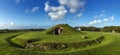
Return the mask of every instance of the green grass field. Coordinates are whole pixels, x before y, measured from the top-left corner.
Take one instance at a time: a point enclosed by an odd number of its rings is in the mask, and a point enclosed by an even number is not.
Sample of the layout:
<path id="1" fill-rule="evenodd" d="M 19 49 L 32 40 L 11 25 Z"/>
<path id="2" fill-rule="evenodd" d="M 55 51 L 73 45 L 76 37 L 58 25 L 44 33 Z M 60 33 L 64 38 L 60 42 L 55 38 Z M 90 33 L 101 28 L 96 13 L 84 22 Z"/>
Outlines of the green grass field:
<path id="1" fill-rule="evenodd" d="M 113 33 L 97 32 L 82 32 L 82 34 L 80 33 L 68 35 L 67 34 L 63 35 L 58 35 L 60 36 L 54 35 L 45 35 L 40 33 L 42 32 L 15 32 L 11 33 L 4 33 L 0 34 L 0 55 L 120 55 L 120 33 Z M 61 50 L 56 50 L 58 49 L 52 50 L 48 50 L 44 51 L 34 50 L 32 48 L 32 50 L 28 48 L 21 48 L 21 46 L 24 46 L 26 40 L 34 39 L 38 39 L 38 41 L 33 43 L 75 43 L 87 41 L 93 40 L 99 37 L 99 36 L 103 36 L 105 37 L 103 41 L 100 43 L 85 47 L 75 48 L 69 48 Z M 83 39 L 79 38 L 83 35 L 85 35 L 89 37 L 88 39 Z M 21 39 L 23 40 L 18 40 Z"/>

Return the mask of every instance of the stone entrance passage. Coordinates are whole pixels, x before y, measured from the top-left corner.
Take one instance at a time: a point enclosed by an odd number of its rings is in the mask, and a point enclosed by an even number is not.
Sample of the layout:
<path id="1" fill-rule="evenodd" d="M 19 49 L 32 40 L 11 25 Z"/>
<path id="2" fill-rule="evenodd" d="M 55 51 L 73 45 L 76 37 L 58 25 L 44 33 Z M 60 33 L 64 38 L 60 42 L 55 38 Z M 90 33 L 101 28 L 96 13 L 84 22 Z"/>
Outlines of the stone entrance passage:
<path id="1" fill-rule="evenodd" d="M 53 34 L 56 35 L 64 34 L 63 33 L 63 27 L 57 27 L 57 28 L 53 30 Z"/>

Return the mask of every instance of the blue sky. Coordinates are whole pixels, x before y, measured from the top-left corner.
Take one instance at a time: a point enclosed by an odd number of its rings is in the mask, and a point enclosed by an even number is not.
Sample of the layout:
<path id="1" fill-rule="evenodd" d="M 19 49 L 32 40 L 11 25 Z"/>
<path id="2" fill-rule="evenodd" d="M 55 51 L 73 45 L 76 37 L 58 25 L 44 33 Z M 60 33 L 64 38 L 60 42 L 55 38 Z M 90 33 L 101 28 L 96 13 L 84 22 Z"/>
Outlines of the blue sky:
<path id="1" fill-rule="evenodd" d="M 93 26 L 97 27 L 112 26 L 119 26 L 120 24 L 120 13 L 120 0 L 1 0 L 0 5 L 0 29 L 11 29 L 28 28 L 48 28 L 55 25 L 60 24 L 66 24 L 66 23 L 74 27 L 75 26 Z"/>

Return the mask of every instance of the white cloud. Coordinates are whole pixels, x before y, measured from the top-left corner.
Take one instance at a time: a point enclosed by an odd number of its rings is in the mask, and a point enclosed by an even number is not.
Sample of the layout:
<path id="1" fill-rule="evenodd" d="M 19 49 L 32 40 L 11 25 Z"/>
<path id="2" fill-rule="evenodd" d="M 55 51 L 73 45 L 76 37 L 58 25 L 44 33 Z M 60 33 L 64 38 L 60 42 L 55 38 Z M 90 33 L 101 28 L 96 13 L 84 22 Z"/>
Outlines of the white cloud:
<path id="1" fill-rule="evenodd" d="M 101 17 L 105 17 L 107 15 L 103 14 L 98 15 Z"/>
<path id="2" fill-rule="evenodd" d="M 89 21 L 89 25 L 94 25 L 103 21 L 99 20 L 94 20 L 90 22 Z"/>
<path id="3" fill-rule="evenodd" d="M 50 6 L 48 1 L 47 3 L 46 1 L 44 9 L 46 13 L 47 11 L 48 15 L 48 17 L 49 15 L 51 19 L 54 20 L 58 20 L 63 19 L 68 12 L 72 13 L 76 13 L 78 10 L 81 11 L 81 14 L 77 14 L 76 16 L 81 17 L 83 15 L 81 9 L 82 11 L 82 7 L 83 9 L 85 5 L 85 1 L 83 0 L 58 0 L 58 1 L 60 5 L 61 6 Z"/>
<path id="4" fill-rule="evenodd" d="M 8 29 L 12 28 L 16 26 L 14 22 L 10 22 L 8 23 L 0 23 L 0 29 Z"/>
<path id="5" fill-rule="evenodd" d="M 20 3 L 20 0 L 16 0 L 16 3 Z"/>
<path id="6" fill-rule="evenodd" d="M 34 7 L 31 9 L 26 9 L 26 13 L 33 13 L 39 10 L 39 7 Z"/>
<path id="7" fill-rule="evenodd" d="M 109 18 L 112 22 L 114 19 L 114 15 L 113 15 Z"/>
<path id="8" fill-rule="evenodd" d="M 27 0 L 15 0 L 16 3 L 25 2 Z"/>
<path id="9" fill-rule="evenodd" d="M 95 15 L 94 18 L 95 19 L 99 18 L 99 16 L 97 15 Z"/>
<path id="10" fill-rule="evenodd" d="M 89 25 L 90 25 L 103 24 L 105 26 L 107 26 L 109 23 L 110 22 L 114 20 L 114 15 L 112 15 L 112 16 L 104 18 L 103 20 L 103 18 L 98 20 L 94 20 L 90 22 L 89 21 Z"/>
<path id="11" fill-rule="evenodd" d="M 81 17 L 83 14 L 84 13 L 81 13 L 77 14 L 77 17 Z"/>
<path id="12" fill-rule="evenodd" d="M 50 2 L 46 2 L 45 4 L 45 8 L 44 9 L 46 12 L 50 10 L 48 9 L 50 9 L 48 3 Z"/>
<path id="13" fill-rule="evenodd" d="M 75 13 L 76 11 L 76 9 L 71 8 L 70 11 L 71 13 Z"/>
<path id="14" fill-rule="evenodd" d="M 94 13 L 106 13 L 106 10 L 100 10 L 102 11 L 97 12 L 99 11 L 95 11 Z"/>
<path id="15" fill-rule="evenodd" d="M 11 26 L 15 25 L 14 22 L 11 22 L 10 24 Z"/>
<path id="16" fill-rule="evenodd" d="M 80 0 L 59 0 L 59 2 L 60 4 L 65 6 L 71 9 L 69 10 L 71 13 L 75 13 L 78 9 L 83 8 L 84 8 L 85 4 L 85 2 Z"/>
<path id="17" fill-rule="evenodd" d="M 107 11 L 103 10 L 101 12 L 105 13 Z"/>
<path id="18" fill-rule="evenodd" d="M 95 14 L 94 19 L 97 19 L 101 18 L 106 17 L 106 15 L 101 13 L 101 14 L 96 15 Z"/>
<path id="19" fill-rule="evenodd" d="M 33 10 L 32 8 L 31 12 L 35 12 L 39 10 L 39 7 L 33 7 Z"/>
<path id="20" fill-rule="evenodd" d="M 106 18 L 102 20 L 106 22 L 108 21 L 110 21 Z"/>
<path id="21" fill-rule="evenodd" d="M 64 18 L 65 14 L 66 16 L 67 11 L 65 7 L 63 6 L 53 7 L 55 6 L 49 6 L 49 5 L 47 1 L 45 4 L 45 11 L 49 13 L 48 14 L 51 18 L 53 20 L 59 20 L 63 18 Z"/>
<path id="22" fill-rule="evenodd" d="M 0 28 L 1 27 L 4 25 L 0 24 Z"/>
<path id="23" fill-rule="evenodd" d="M 102 23 L 106 23 L 108 20 L 109 22 L 109 20 L 105 18 L 106 19 L 100 20 L 101 19 L 97 20 L 94 20 L 90 22 L 89 21 L 89 25 L 93 25 Z"/>
<path id="24" fill-rule="evenodd" d="M 97 22 L 103 22 L 101 20 L 97 20 Z"/>
<path id="25" fill-rule="evenodd" d="M 107 11 L 103 10 L 99 12 L 95 12 L 95 14 L 94 19 L 98 19 L 100 20 L 95 20 L 89 22 L 89 25 L 93 25 L 97 24 L 105 26 L 109 24 L 110 23 L 112 22 L 110 21 L 114 21 L 115 17 L 114 15 L 108 16 L 107 17 L 106 12 Z"/>

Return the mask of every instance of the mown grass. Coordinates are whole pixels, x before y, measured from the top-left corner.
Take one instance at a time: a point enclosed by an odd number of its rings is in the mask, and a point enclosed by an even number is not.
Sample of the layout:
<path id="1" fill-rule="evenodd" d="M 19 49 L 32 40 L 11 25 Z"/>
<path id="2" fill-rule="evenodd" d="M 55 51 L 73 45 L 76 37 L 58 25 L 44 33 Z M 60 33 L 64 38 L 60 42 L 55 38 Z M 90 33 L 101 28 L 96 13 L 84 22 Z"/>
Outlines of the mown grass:
<path id="1" fill-rule="evenodd" d="M 32 39 L 36 40 L 35 39 L 38 41 L 34 42 L 34 44 L 47 45 L 52 46 L 50 45 L 54 46 L 57 45 L 58 46 L 63 45 L 63 44 L 68 46 L 72 48 L 72 47 L 77 48 L 80 44 L 81 47 L 85 47 L 82 45 L 81 46 L 81 42 L 85 42 L 93 40 L 101 36 L 102 35 L 98 35 L 94 36 L 90 33 L 86 34 L 81 33 L 77 34 L 79 33 L 75 34 L 65 35 L 49 35 L 51 34 L 47 35 L 43 34 L 39 32 L 32 32 L 30 33 L 18 36 L 17 37 L 12 39 L 12 43 L 13 42 L 23 47 L 25 47 L 28 43 L 29 40 L 34 40 Z M 88 37 L 87 39 L 82 38 L 80 37 L 84 35 Z M 67 51 L 71 49 L 69 48 L 68 48 L 64 51 L 68 50 Z M 59 50 L 55 50 L 53 51 L 57 51 Z M 49 49 L 48 51 L 50 51 Z"/>
<path id="2" fill-rule="evenodd" d="M 60 52 L 54 52 L 56 51 L 52 52 L 47 52 L 37 51 L 26 49 L 15 47 L 10 45 L 12 44 L 8 43 L 7 38 L 17 35 L 20 35 L 20 36 L 19 36 L 15 38 L 19 38 L 22 37 L 20 38 L 30 39 L 38 37 L 41 38 L 40 41 L 43 37 L 43 41 L 44 39 L 45 38 L 52 37 L 52 35 L 47 35 L 49 36 L 45 37 L 41 34 L 38 32 L 31 32 L 27 34 L 24 34 L 25 33 L 27 32 L 17 32 L 15 33 L 6 33 L 0 34 L 0 55 L 120 55 L 120 34 L 118 33 L 113 33 L 97 32 L 83 32 L 87 34 L 83 34 L 86 35 L 91 38 L 89 39 L 84 39 L 86 40 L 82 39 L 78 39 L 81 41 L 86 41 L 92 39 L 94 39 L 94 37 L 98 37 L 102 35 L 103 36 L 105 36 L 105 38 L 100 44 L 89 46 L 85 48 L 81 48 L 75 49 L 74 48 L 69 51 L 64 51 L 64 50 Z M 55 41 L 59 42 L 58 40 L 55 39 L 60 39 L 60 37 L 62 37 L 61 39 L 63 40 L 59 41 L 61 42 L 65 41 L 64 37 L 65 38 L 69 38 L 68 39 L 67 41 L 66 39 L 66 43 L 68 42 L 69 43 L 76 41 L 75 42 L 79 41 L 77 40 L 78 38 L 79 37 L 74 37 L 74 34 L 73 37 L 70 35 L 69 35 L 66 37 L 58 36 L 54 36 L 55 38 L 53 41 L 52 39 L 49 41 L 53 42 L 57 42 Z M 70 42 L 70 40 L 73 40 L 71 39 L 75 38 L 77 39 L 74 39 L 75 40 Z M 46 42 L 48 42 L 48 40 L 44 41 Z M 23 34 L 24 35 L 21 35 L 19 34 Z M 77 34 L 75 35 L 77 36 Z M 32 35 L 29 35 L 30 34 Z"/>

